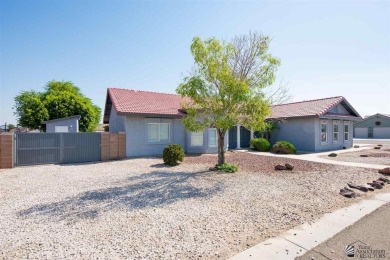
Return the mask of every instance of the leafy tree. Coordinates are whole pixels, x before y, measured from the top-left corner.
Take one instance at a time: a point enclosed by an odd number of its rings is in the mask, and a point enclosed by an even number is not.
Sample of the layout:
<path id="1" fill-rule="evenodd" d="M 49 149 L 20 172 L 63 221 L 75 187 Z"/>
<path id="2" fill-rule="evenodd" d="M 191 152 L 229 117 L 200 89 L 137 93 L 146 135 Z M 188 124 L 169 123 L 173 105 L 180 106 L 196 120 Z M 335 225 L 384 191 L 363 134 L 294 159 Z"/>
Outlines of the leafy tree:
<path id="1" fill-rule="evenodd" d="M 192 75 L 184 78 L 184 82 L 180 84 L 176 91 L 188 99 L 182 104 L 188 115 L 182 121 L 186 129 L 190 131 L 202 131 L 208 127 L 216 128 L 218 135 L 218 165 L 225 163 L 224 141 L 226 132 L 236 124 L 240 124 L 248 128 L 252 128 L 256 131 L 266 129 L 265 117 L 270 113 L 269 106 L 270 102 L 263 90 L 275 81 L 275 73 L 280 61 L 267 52 L 270 41 L 269 37 L 257 33 L 237 37 L 231 42 L 221 42 L 214 38 L 203 41 L 198 37 L 194 38 L 191 47 L 191 52 L 195 61 L 195 66 Z M 239 38 L 239 44 L 236 43 Z"/>
<path id="2" fill-rule="evenodd" d="M 49 114 L 47 109 L 42 99 L 42 94 L 38 92 L 31 90 L 33 91 L 23 91 L 15 97 L 15 107 L 16 111 L 15 113 L 18 117 L 18 124 L 24 127 L 35 129 L 42 129 L 42 122 L 49 118 Z"/>
<path id="3" fill-rule="evenodd" d="M 7 126 L 9 130 L 16 128 L 14 127 L 16 126 L 12 124 L 8 124 L 8 126 Z"/>
<path id="4" fill-rule="evenodd" d="M 46 120 L 56 119 L 76 115 L 80 115 L 79 130 L 85 132 L 94 131 L 97 127 L 100 119 L 101 109 L 92 103 L 90 99 L 86 97 L 81 93 L 80 89 L 71 82 L 57 81 L 50 81 L 46 86 L 44 92 L 26 91 L 15 97 L 16 106 L 15 106 L 19 124 L 23 126 L 38 129 L 42 129 L 42 122 Z"/>

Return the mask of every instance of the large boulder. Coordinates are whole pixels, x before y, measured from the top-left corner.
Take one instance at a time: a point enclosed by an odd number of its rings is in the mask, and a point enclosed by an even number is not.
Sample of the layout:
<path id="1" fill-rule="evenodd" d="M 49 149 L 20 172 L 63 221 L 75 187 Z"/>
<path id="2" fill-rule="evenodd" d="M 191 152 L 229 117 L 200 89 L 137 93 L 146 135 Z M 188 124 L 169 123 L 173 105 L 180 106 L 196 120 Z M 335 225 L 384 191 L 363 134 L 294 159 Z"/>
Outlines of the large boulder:
<path id="1" fill-rule="evenodd" d="M 332 157 L 337 157 L 337 154 L 335 153 L 331 153 L 327 156 Z"/>
<path id="2" fill-rule="evenodd" d="M 390 167 L 386 167 L 388 168 L 380 169 L 378 172 L 385 175 L 390 175 Z"/>
<path id="3" fill-rule="evenodd" d="M 283 165 L 276 165 L 275 168 L 275 170 L 279 171 L 280 170 L 287 170 L 287 167 Z"/>

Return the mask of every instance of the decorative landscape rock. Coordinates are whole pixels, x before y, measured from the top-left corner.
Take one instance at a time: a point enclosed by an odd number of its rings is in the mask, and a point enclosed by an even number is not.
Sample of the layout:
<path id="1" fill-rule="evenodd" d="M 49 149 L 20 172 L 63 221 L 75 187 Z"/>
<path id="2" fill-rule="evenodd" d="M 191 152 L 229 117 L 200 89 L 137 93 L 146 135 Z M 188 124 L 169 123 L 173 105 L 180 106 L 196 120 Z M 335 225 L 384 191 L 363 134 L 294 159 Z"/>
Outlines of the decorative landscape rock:
<path id="1" fill-rule="evenodd" d="M 340 189 L 340 194 L 345 197 L 350 198 L 352 198 L 356 197 L 356 193 L 349 189 L 345 187 L 346 188 Z"/>
<path id="2" fill-rule="evenodd" d="M 287 169 L 288 170 L 292 171 L 294 168 L 294 166 L 288 163 L 286 163 L 285 166 Z"/>
<path id="3" fill-rule="evenodd" d="M 361 191 L 366 192 L 369 190 L 367 187 L 359 185 L 351 184 L 353 183 L 348 183 L 348 186 L 351 188 L 357 189 Z"/>
<path id="4" fill-rule="evenodd" d="M 384 177 L 380 177 L 378 180 L 382 181 L 388 184 L 390 184 L 390 180 Z"/>
<path id="5" fill-rule="evenodd" d="M 385 175 L 390 175 L 390 167 L 386 167 L 388 168 L 380 169 L 378 172 Z"/>
<path id="6" fill-rule="evenodd" d="M 275 170 L 279 171 L 280 170 L 287 170 L 287 167 L 282 165 L 276 165 L 275 168 Z"/>
<path id="7" fill-rule="evenodd" d="M 327 156 L 331 157 L 337 157 L 337 154 L 336 153 L 332 153 Z"/>
<path id="8" fill-rule="evenodd" d="M 360 155 L 360 157 L 369 157 L 369 156 L 365 154 L 361 154 L 363 155 Z"/>
<path id="9" fill-rule="evenodd" d="M 373 183 L 366 183 L 376 189 L 382 189 L 383 188 L 382 185 L 376 182 L 371 182 Z"/>
<path id="10" fill-rule="evenodd" d="M 381 144 L 376 145 L 380 147 L 384 145 Z"/>
<path id="11" fill-rule="evenodd" d="M 376 147 L 373 148 L 375 149 L 381 149 L 381 147 L 380 146 L 376 146 Z"/>
<path id="12" fill-rule="evenodd" d="M 359 145 L 355 145 L 354 148 L 359 148 L 360 146 Z"/>

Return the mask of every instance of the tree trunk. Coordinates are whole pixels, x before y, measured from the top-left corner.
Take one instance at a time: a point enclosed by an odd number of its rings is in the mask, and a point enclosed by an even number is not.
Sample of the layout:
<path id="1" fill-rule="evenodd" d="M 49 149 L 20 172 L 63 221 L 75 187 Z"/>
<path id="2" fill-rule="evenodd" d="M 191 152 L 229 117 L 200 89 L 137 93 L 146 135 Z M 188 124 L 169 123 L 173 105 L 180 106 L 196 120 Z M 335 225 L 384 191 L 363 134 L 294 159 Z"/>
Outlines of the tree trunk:
<path id="1" fill-rule="evenodd" d="M 218 165 L 225 163 L 225 155 L 224 144 L 225 132 L 223 130 L 219 129 L 217 130 L 218 132 Z"/>

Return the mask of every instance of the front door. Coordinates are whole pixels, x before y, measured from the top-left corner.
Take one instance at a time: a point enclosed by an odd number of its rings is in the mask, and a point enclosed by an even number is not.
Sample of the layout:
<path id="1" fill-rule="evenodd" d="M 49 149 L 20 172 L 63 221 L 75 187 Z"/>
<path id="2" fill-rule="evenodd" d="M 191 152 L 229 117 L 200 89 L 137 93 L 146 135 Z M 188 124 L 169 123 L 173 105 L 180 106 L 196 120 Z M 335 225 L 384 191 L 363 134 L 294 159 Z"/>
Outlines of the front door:
<path id="1" fill-rule="evenodd" d="M 249 148 L 250 146 L 250 131 L 245 128 L 241 126 L 240 131 L 240 147 L 243 148 Z M 237 127 L 235 126 L 229 130 L 229 149 L 236 149 L 237 147 Z"/>
<path id="2" fill-rule="evenodd" d="M 229 134 L 228 136 L 229 140 L 229 149 L 236 149 L 237 145 L 237 127 L 235 126 L 230 129 L 229 130 Z"/>

